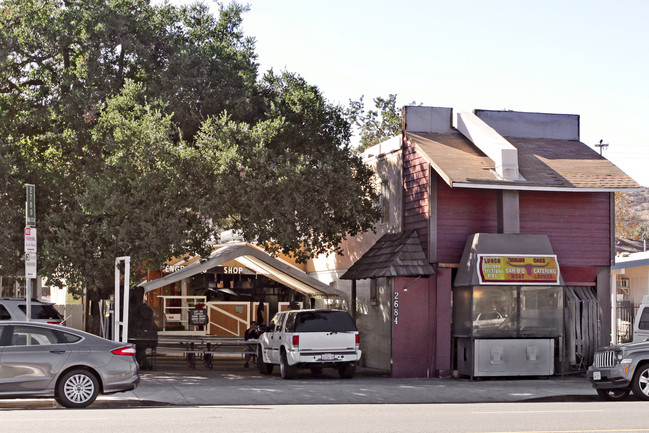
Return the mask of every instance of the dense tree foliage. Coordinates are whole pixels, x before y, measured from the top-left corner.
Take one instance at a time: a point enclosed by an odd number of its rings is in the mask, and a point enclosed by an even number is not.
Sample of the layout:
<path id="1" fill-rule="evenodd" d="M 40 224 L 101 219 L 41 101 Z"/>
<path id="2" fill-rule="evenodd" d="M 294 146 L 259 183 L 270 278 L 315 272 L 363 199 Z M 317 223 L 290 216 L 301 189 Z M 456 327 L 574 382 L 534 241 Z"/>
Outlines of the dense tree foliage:
<path id="1" fill-rule="evenodd" d="M 386 98 L 380 97 L 374 98 L 375 109 L 365 110 L 365 105 L 363 96 L 357 101 L 350 100 L 350 106 L 347 112 L 347 116 L 351 123 L 356 126 L 359 132 L 360 139 L 360 143 L 356 150 L 360 152 L 372 146 L 392 137 L 400 134 L 402 130 L 402 109 L 396 105 L 396 94 L 391 94 Z M 410 105 L 417 105 L 413 101 Z"/>
<path id="2" fill-rule="evenodd" d="M 221 6 L 218 14 L 212 15 L 206 6 L 175 7 L 167 4 L 155 7 L 145 0 L 0 0 L 0 216 L 4 224 L 0 236 L 0 263 L 3 274 L 18 274 L 23 267 L 24 183 L 36 184 L 39 243 L 39 273 L 56 281 L 63 278 L 72 287 L 101 291 L 111 288 L 115 256 L 131 255 L 134 271 L 160 266 L 167 258 L 187 253 L 206 254 L 222 229 L 240 229 L 245 237 L 304 260 L 318 253 L 335 251 L 344 236 L 371 229 L 378 216 L 371 172 L 349 148 L 350 126 L 343 108 L 329 103 L 316 88 L 295 74 L 270 72 L 258 78 L 254 42 L 240 31 L 244 7 L 236 4 Z"/>
<path id="3" fill-rule="evenodd" d="M 632 209 L 626 193 L 615 192 L 615 236 L 636 239 L 637 232 L 640 226 L 640 222 L 636 214 Z"/>

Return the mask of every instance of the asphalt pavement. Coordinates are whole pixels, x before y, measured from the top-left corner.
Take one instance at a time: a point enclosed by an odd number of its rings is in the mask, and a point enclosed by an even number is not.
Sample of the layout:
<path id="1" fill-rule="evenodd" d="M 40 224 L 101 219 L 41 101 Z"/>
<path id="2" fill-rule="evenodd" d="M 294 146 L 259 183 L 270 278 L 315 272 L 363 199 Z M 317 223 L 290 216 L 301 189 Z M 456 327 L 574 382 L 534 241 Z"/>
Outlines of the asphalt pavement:
<path id="1" fill-rule="evenodd" d="M 270 376 L 260 374 L 254 364 L 245 369 L 243 359 L 216 359 L 211 369 L 198 362 L 193 369 L 179 356 L 159 361 L 155 370 L 141 370 L 141 382 L 136 390 L 99 397 L 91 407 L 100 408 L 162 406 L 244 405 L 349 404 L 380 404 L 533 402 L 590 401 L 598 400 L 597 394 L 583 374 L 547 377 L 523 377 L 477 379 L 463 378 L 391 378 L 387 374 L 366 368 L 358 368 L 355 377 L 351 379 L 340 379 L 336 370 L 326 368 L 321 375 L 315 376 L 308 370 L 300 370 L 294 380 L 282 380 L 277 365 Z M 0 400 L 0 409 L 39 408 L 59 407 L 53 399 L 41 400 Z"/>
<path id="2" fill-rule="evenodd" d="M 154 371 L 141 371 L 142 381 L 138 388 L 132 392 L 117 394 L 113 398 L 131 400 L 140 404 L 193 405 L 357 404 L 414 403 L 454 403 L 598 400 L 597 394 L 583 374 L 535 378 L 495 378 L 475 380 L 468 378 L 413 378 L 403 379 L 391 378 L 386 373 L 359 367 L 353 379 L 340 379 L 336 370 L 326 368 L 321 375 L 315 376 L 308 370 L 300 370 L 296 379 L 290 380 L 281 379 L 277 365 L 270 376 L 260 374 L 255 366 L 244 368 L 242 360 L 216 360 L 212 370 L 198 363 L 193 370 L 181 359 L 160 361 Z"/>

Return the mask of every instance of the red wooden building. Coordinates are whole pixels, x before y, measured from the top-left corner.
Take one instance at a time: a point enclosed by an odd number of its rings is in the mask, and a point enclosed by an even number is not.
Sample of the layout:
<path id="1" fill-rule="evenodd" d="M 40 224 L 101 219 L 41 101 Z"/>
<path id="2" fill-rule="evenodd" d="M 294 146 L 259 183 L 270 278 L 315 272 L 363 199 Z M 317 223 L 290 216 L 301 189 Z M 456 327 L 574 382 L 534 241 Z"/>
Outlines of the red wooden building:
<path id="1" fill-rule="evenodd" d="M 595 347 L 610 342 L 610 269 L 614 256 L 614 193 L 640 187 L 633 179 L 579 140 L 579 116 L 482 110 L 454 115 L 452 108 L 405 107 L 402 139 L 401 172 L 402 197 L 400 226 L 395 232 L 406 233 L 402 243 L 416 233 L 421 250 L 398 256 L 399 245 L 378 242 L 340 278 L 354 280 L 351 297 L 356 298 L 355 281 L 370 278 L 388 279 L 388 304 L 378 302 L 367 306 L 368 313 L 358 318 L 361 331 L 371 315 L 371 309 L 390 307 L 390 368 L 394 377 L 447 376 L 454 371 L 472 376 L 552 374 L 586 366 Z M 381 356 L 386 346 L 364 348 L 364 357 Z M 489 272 L 500 273 L 491 280 Z"/>

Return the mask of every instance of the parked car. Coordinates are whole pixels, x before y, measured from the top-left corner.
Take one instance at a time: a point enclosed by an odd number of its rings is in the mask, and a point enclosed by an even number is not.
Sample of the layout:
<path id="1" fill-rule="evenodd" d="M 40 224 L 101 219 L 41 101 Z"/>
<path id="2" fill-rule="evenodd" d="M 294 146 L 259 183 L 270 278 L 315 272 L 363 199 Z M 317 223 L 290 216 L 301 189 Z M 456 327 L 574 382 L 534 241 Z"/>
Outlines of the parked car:
<path id="1" fill-rule="evenodd" d="M 26 320 L 26 312 L 27 310 L 25 298 L 14 298 L 2 297 L 0 300 L 0 321 L 12 320 L 15 321 L 22 321 Z M 61 324 L 64 320 L 52 303 L 45 303 L 32 298 L 31 303 L 31 321 L 36 322 L 54 324 Z"/>
<path id="2" fill-rule="evenodd" d="M 140 380 L 138 366 L 135 360 L 135 349 L 130 345 L 110 341 L 88 333 L 56 325 L 28 322 L 9 321 L 0 323 L 0 398 L 32 398 L 36 397 L 55 398 L 58 403 L 66 407 L 75 408 L 85 407 L 93 403 L 99 394 L 110 394 L 135 389 Z"/>
<path id="3" fill-rule="evenodd" d="M 258 353 L 259 372 L 271 375 L 274 365 L 280 365 L 281 376 L 286 379 L 295 378 L 298 368 L 310 368 L 314 374 L 320 373 L 323 368 L 336 368 L 342 378 L 352 378 L 355 374 L 357 362 L 361 359 L 361 351 L 359 347 L 359 333 L 351 316 L 344 310 L 297 310 L 276 313 L 270 325 L 259 338 Z"/>
<path id="4" fill-rule="evenodd" d="M 587 375 L 593 386 L 601 397 L 608 400 L 626 398 L 631 390 L 638 399 L 649 400 L 649 341 L 640 343 L 629 343 L 604 347 L 597 350 L 594 355 L 594 364 L 588 368 Z"/>
<path id="5" fill-rule="evenodd" d="M 497 311 L 488 311 L 479 313 L 473 323 L 475 329 L 494 328 L 498 328 L 508 318 Z"/>

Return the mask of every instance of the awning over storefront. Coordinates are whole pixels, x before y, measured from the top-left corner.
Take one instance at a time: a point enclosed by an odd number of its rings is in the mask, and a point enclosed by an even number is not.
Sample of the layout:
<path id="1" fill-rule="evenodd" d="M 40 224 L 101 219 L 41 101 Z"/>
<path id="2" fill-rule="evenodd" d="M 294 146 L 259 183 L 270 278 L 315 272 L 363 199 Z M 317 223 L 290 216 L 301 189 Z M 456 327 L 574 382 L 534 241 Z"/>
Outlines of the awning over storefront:
<path id="1" fill-rule="evenodd" d="M 507 284 L 564 285 L 550 241 L 547 235 L 535 234 L 505 234 L 477 233 L 470 236 L 467 240 L 454 284 L 455 287 L 468 286 L 475 286 L 489 284 Z M 494 271 L 492 275 L 485 275 L 485 269 Z M 518 271 L 513 274 L 507 271 L 513 268 Z M 493 265 L 489 265 L 489 261 L 494 261 Z M 507 266 L 500 266 L 506 262 Z"/>
<path id="2" fill-rule="evenodd" d="M 432 275 L 434 271 L 422 249 L 420 241 L 416 231 L 407 231 L 402 233 L 385 234 L 358 260 L 342 275 L 340 279 L 349 279 L 354 280 L 359 279 L 389 277 L 415 277 Z"/>
<path id="3" fill-rule="evenodd" d="M 225 246 L 213 252 L 208 259 L 196 261 L 164 277 L 141 284 L 145 291 L 148 292 L 207 271 L 215 267 L 230 261 L 235 260 L 243 266 L 257 273 L 285 285 L 290 288 L 311 297 L 346 297 L 345 293 L 309 276 L 304 272 L 285 262 L 271 256 L 262 250 L 247 244 L 237 244 Z"/>

